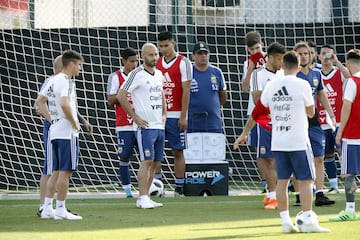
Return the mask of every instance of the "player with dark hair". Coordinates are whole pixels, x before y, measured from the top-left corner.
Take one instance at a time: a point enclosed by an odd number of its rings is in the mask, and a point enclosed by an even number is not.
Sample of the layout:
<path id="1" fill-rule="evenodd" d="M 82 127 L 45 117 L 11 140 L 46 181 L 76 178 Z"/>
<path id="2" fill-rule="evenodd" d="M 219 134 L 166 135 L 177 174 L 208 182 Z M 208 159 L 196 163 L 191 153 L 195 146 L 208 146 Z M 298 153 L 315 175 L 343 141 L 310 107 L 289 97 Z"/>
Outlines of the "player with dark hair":
<path id="1" fill-rule="evenodd" d="M 136 144 L 136 135 L 135 137 L 136 126 L 133 122 L 132 118 L 124 111 L 116 97 L 119 90 L 121 86 L 126 80 L 130 72 L 135 69 L 138 63 L 138 59 L 137 54 L 135 50 L 131 48 L 125 48 L 121 53 L 121 60 L 123 67 L 111 74 L 108 79 L 107 88 L 107 101 L 109 106 L 115 106 L 116 122 L 116 131 L 118 152 L 119 164 L 119 173 L 122 186 L 128 199 L 133 197 L 131 189 L 131 177 L 129 167 L 129 159 L 133 152 L 134 147 Z M 130 94 L 128 97 L 129 102 L 132 102 Z"/>
<path id="2" fill-rule="evenodd" d="M 275 193 L 277 179 L 276 174 L 275 161 L 272 154 L 271 149 L 271 131 L 263 127 L 264 126 L 257 125 L 258 140 L 257 141 L 257 162 L 261 162 L 265 164 L 264 172 L 267 184 L 268 192 L 264 199 L 263 203 L 266 210 L 272 210 L 277 209 L 276 192 Z M 255 70 L 252 74 L 252 81 L 250 85 L 251 89 L 250 90 L 254 100 L 255 104 L 261 96 L 263 90 L 268 83 L 277 79 L 283 76 L 283 71 L 281 71 L 282 58 L 286 51 L 285 47 L 281 44 L 277 42 L 272 42 L 269 46 L 267 50 L 268 61 L 265 65 Z"/>
<path id="3" fill-rule="evenodd" d="M 314 117 L 314 102 L 310 85 L 301 79 L 296 77 L 296 75 L 300 68 L 300 63 L 299 56 L 295 51 L 290 51 L 285 54 L 283 58 L 283 67 L 285 76 L 267 84 L 260 97 L 251 116 L 246 124 L 242 133 L 236 140 L 234 144 L 234 149 L 238 148 L 239 144 L 244 144 L 248 133 L 253 126 L 264 116 L 270 115 L 272 123 L 272 132 L 271 149 L 274 153 L 278 178 L 276 192 L 282 225 L 282 233 L 300 232 L 330 232 L 330 230 L 319 226 L 316 214 L 312 210 L 312 184 L 315 178 L 314 169 L 314 162 L 308 134 L 308 124 L 307 117 Z M 299 181 L 299 188 L 301 193 L 303 217 L 303 223 L 299 229 L 292 223 L 289 212 L 287 187 L 292 174 L 294 174 Z"/>
<path id="4" fill-rule="evenodd" d="M 323 191 L 324 183 L 324 176 L 325 172 L 324 167 L 324 154 L 325 140 L 323 131 L 320 126 L 318 118 L 318 111 L 315 107 L 315 114 L 313 118 L 309 118 L 309 136 L 315 160 L 316 180 L 315 178 L 316 193 L 315 206 L 332 205 L 336 202 L 330 199 L 324 195 Z M 308 82 L 311 86 L 314 99 L 315 103 L 317 98 L 321 104 L 328 113 L 331 119 L 331 125 L 335 126 L 336 121 L 335 116 L 331 107 L 328 100 L 326 93 L 324 89 L 320 73 L 311 69 L 312 64 L 312 60 L 309 46 L 304 42 L 299 42 L 294 46 L 294 50 L 299 54 L 300 58 L 300 62 L 301 70 L 297 73 L 297 77 L 301 78 Z M 300 205 L 300 200 L 297 194 L 296 205 Z"/>
<path id="5" fill-rule="evenodd" d="M 163 56 L 159 58 L 156 68 L 162 72 L 164 77 L 164 90 L 167 106 L 167 118 L 165 127 L 165 131 L 168 142 L 173 152 L 174 158 L 175 186 L 174 196 L 184 196 L 183 190 L 185 171 L 185 161 L 183 151 L 186 147 L 187 116 L 190 96 L 190 88 L 192 77 L 192 66 L 190 61 L 185 57 L 175 51 L 176 42 L 174 41 L 172 33 L 167 31 L 168 32 L 161 32 L 158 36 L 158 47 Z M 161 165 L 159 165 L 155 174 L 155 178 L 160 179 L 161 177 Z"/>
<path id="6" fill-rule="evenodd" d="M 158 163 L 162 161 L 164 152 L 164 141 L 165 137 L 164 126 L 166 118 L 165 98 L 163 92 L 163 77 L 161 72 L 155 68 L 159 57 L 157 47 L 151 43 L 145 43 L 142 47 L 141 56 L 143 60 L 143 64 L 132 71 L 127 81 L 121 87 L 118 93 L 117 97 L 123 108 L 131 117 L 138 128 L 136 133 L 141 163 L 138 173 L 139 193 L 139 198 L 137 199 L 136 206 L 143 209 L 149 209 L 163 206 L 163 204 L 152 201 L 149 196 L 149 190 L 154 177 L 155 170 Z M 133 108 L 130 104 L 127 95 L 131 94 L 133 104 Z"/>
<path id="7" fill-rule="evenodd" d="M 266 58 L 266 54 L 263 50 L 263 44 L 260 33 L 256 31 L 251 31 L 246 34 L 245 39 L 245 43 L 247 47 L 247 51 L 250 53 L 250 58 L 244 62 L 243 66 L 242 83 L 242 90 L 246 92 L 251 88 L 251 76 L 253 72 L 256 68 L 259 68 L 265 64 L 267 60 Z M 257 164 L 260 177 L 263 189 L 263 193 L 267 193 L 267 185 L 265 172 L 266 170 L 266 163 L 257 159 Z M 248 145 L 255 148 L 256 151 L 258 136 L 257 128 L 253 128 L 250 132 L 248 138 Z M 252 95 L 253 94 L 249 94 L 248 106 L 247 111 L 247 116 L 250 116 L 255 104 Z"/>
<path id="8" fill-rule="evenodd" d="M 42 115 L 51 123 L 50 132 L 50 137 L 52 148 L 53 173 L 48 181 L 47 186 L 44 208 L 41 214 L 41 218 L 53 218 L 56 220 L 82 220 L 81 216 L 74 214 L 66 210 L 65 201 L 67 196 L 70 178 L 73 172 L 77 170 L 79 148 L 79 144 L 78 140 L 80 128 L 77 108 L 75 84 L 73 77 L 78 76 L 83 60 L 82 56 L 78 53 L 72 50 L 66 50 L 62 55 L 62 60 L 63 70 L 48 82 L 46 86 L 41 91 L 37 100 L 37 105 Z M 52 207 L 52 202 L 55 191 L 58 191 L 55 212 Z M 89 133 L 92 134 L 92 126 L 87 123 L 86 127 Z"/>
<path id="9" fill-rule="evenodd" d="M 360 124 L 359 126 L 360 115 L 360 49 L 351 49 L 346 55 L 346 65 L 352 76 L 346 81 L 343 96 L 343 103 L 341 113 L 341 122 L 336 137 L 336 143 L 342 146 L 341 171 L 341 175 L 344 179 L 346 202 L 345 210 L 342 210 L 337 216 L 330 218 L 330 221 L 343 221 L 360 220 L 360 217 L 355 214 L 355 195 L 357 187 L 356 182 L 356 176 L 360 174 Z"/>
<path id="10" fill-rule="evenodd" d="M 350 75 L 349 71 L 342 64 L 338 59 L 332 46 L 328 45 L 322 46 L 318 57 L 321 62 L 322 69 L 321 70 L 321 75 L 325 91 L 336 118 L 336 127 L 340 124 L 340 119 L 343 97 L 343 84 Z M 335 158 L 335 149 L 340 157 L 341 146 L 335 144 L 335 139 L 337 128 L 333 128 L 328 122 L 327 113 L 323 106 L 317 100 L 317 108 L 319 113 L 318 118 L 325 135 L 325 149 L 324 166 L 329 180 L 330 186 L 329 192 L 334 191 L 338 192 L 337 169 Z"/>

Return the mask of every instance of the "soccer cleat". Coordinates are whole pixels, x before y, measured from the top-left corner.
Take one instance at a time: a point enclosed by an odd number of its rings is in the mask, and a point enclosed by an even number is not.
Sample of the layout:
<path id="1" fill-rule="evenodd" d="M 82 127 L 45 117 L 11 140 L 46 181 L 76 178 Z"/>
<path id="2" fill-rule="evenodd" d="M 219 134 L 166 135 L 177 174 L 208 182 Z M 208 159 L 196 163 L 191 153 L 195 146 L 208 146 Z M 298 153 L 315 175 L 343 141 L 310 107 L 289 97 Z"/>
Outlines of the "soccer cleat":
<path id="1" fill-rule="evenodd" d="M 285 233 L 294 233 L 299 232 L 299 230 L 296 226 L 291 223 L 283 223 L 282 226 L 282 232 Z"/>
<path id="2" fill-rule="evenodd" d="M 143 196 L 139 198 L 138 197 L 136 204 L 137 207 L 143 209 L 151 209 L 155 208 L 155 207 L 151 200 L 148 196 Z"/>
<path id="3" fill-rule="evenodd" d="M 163 204 L 161 203 L 156 202 L 150 199 L 151 202 L 154 206 L 154 208 L 163 207 Z"/>
<path id="4" fill-rule="evenodd" d="M 332 192 L 339 193 L 339 190 L 336 188 L 331 188 L 326 192 L 328 193 Z"/>
<path id="5" fill-rule="evenodd" d="M 133 198 L 133 196 L 130 188 L 126 188 L 128 189 L 124 189 L 126 196 L 126 198 Z"/>
<path id="6" fill-rule="evenodd" d="M 333 217 L 332 217 L 328 220 L 333 221 L 351 221 L 360 220 L 360 216 L 359 218 L 355 213 L 351 213 L 344 210 L 342 210 L 337 216 Z"/>
<path id="7" fill-rule="evenodd" d="M 331 232 L 331 230 L 326 228 L 321 227 L 318 223 L 312 223 L 308 224 L 303 224 L 299 226 L 299 228 L 300 232 L 307 233 L 326 233 Z"/>
<path id="8" fill-rule="evenodd" d="M 43 207 L 42 209 L 38 209 L 37 214 L 37 216 L 41 218 L 41 214 L 43 210 Z"/>
<path id="9" fill-rule="evenodd" d="M 185 197 L 184 192 L 183 194 L 183 189 L 179 187 L 176 187 L 174 191 L 174 197 Z"/>
<path id="10" fill-rule="evenodd" d="M 54 217 L 54 210 L 52 209 L 50 210 L 42 209 L 41 214 L 41 219 L 53 219 Z"/>
<path id="11" fill-rule="evenodd" d="M 316 206 L 322 206 L 331 205 L 335 204 L 335 201 L 333 200 L 331 200 L 327 197 L 321 192 L 320 192 L 316 194 L 315 205 Z"/>
<path id="12" fill-rule="evenodd" d="M 276 199 L 270 199 L 269 203 L 263 208 L 266 210 L 274 210 L 278 208 L 278 204 Z"/>
<path id="13" fill-rule="evenodd" d="M 78 213 L 74 212 L 67 208 L 66 210 L 70 213 L 77 216 L 80 215 Z"/>
<path id="14" fill-rule="evenodd" d="M 264 206 L 265 206 L 270 203 L 270 198 L 267 196 L 265 196 L 263 200 L 263 202 Z"/>
<path id="15" fill-rule="evenodd" d="M 82 216 L 76 215 L 73 214 L 73 213 L 66 211 L 59 213 L 58 214 L 55 210 L 54 220 L 82 220 Z"/>

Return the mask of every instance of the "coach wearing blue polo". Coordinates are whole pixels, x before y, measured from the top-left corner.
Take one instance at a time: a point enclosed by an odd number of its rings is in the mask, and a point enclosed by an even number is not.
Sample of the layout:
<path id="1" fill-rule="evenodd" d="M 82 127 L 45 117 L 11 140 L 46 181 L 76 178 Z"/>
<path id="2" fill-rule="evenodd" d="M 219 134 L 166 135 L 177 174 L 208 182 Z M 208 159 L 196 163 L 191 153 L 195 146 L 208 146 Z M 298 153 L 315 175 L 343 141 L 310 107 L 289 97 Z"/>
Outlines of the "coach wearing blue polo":
<path id="1" fill-rule="evenodd" d="M 209 55 L 210 51 L 208 45 L 204 42 L 199 42 L 194 45 L 192 56 L 194 60 L 193 71 L 193 77 L 190 92 L 190 100 L 188 114 L 188 132 L 208 132 L 223 133 L 221 114 L 221 107 L 226 101 L 227 96 L 224 76 L 220 68 L 209 64 Z"/>

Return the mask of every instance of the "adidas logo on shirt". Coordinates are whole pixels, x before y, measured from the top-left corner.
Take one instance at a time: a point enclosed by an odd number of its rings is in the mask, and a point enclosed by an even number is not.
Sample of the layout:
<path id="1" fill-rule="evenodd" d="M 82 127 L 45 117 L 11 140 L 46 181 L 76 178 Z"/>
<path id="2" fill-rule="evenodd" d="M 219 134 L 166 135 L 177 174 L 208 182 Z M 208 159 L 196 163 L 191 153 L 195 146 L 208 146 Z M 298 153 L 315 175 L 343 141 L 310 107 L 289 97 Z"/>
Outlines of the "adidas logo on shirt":
<path id="1" fill-rule="evenodd" d="M 328 97 L 336 97 L 337 95 L 337 91 L 336 93 L 330 83 L 327 83 L 325 86 L 325 90 L 327 94 Z"/>
<path id="2" fill-rule="evenodd" d="M 289 95 L 287 90 L 285 86 L 284 86 L 276 92 L 272 98 L 273 103 L 274 102 L 287 101 L 292 101 L 292 97 L 290 96 Z"/>

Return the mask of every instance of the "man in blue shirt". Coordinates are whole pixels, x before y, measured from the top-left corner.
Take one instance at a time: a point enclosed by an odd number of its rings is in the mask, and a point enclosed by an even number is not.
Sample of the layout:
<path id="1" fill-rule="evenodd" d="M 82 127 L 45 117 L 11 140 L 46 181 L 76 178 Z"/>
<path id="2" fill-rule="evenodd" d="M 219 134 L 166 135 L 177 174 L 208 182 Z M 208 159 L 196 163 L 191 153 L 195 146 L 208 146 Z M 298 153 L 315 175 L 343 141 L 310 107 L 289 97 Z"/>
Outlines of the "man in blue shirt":
<path id="1" fill-rule="evenodd" d="M 193 71 L 193 77 L 190 90 L 190 100 L 188 114 L 188 132 L 207 132 L 222 133 L 223 131 L 221 115 L 221 107 L 226 101 L 227 96 L 224 76 L 220 68 L 209 64 L 209 55 L 210 51 L 208 45 L 204 42 L 195 43 L 192 56 L 194 60 Z"/>
<path id="2" fill-rule="evenodd" d="M 316 176 L 315 183 L 316 189 L 316 193 L 315 206 L 332 205 L 336 202 L 330 199 L 324 195 L 323 191 L 324 181 L 324 162 L 325 140 L 323 131 L 320 126 L 318 119 L 318 113 L 316 108 L 314 117 L 308 119 L 309 121 L 309 136 L 311 143 L 312 150 L 314 155 Z M 310 54 L 310 49 L 306 42 L 300 42 L 295 45 L 294 50 L 299 54 L 301 63 L 301 70 L 297 73 L 297 77 L 301 78 L 307 81 L 310 85 L 312 89 L 312 94 L 316 103 L 316 98 L 320 101 L 321 105 L 325 108 L 332 120 L 334 126 L 336 123 L 335 116 L 331 107 L 328 100 L 326 93 L 323 86 L 320 72 L 312 70 L 311 66 L 312 64 L 312 58 Z M 300 205 L 299 197 L 297 195 L 296 205 Z"/>

